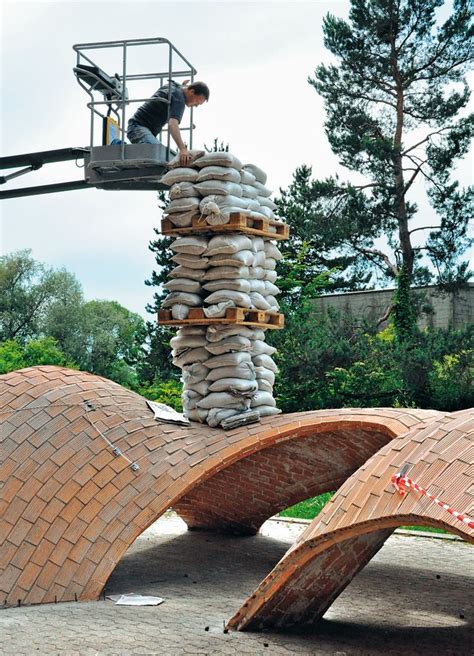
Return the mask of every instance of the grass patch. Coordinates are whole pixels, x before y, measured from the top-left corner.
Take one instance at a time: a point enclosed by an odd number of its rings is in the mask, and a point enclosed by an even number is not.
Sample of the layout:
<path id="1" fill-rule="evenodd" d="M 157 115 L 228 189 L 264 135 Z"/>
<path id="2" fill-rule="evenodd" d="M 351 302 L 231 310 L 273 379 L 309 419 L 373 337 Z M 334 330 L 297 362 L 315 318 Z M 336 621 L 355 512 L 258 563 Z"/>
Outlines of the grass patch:
<path id="1" fill-rule="evenodd" d="M 279 513 L 279 516 L 311 520 L 315 518 L 334 494 L 334 492 L 328 492 L 301 502 L 287 508 Z M 402 526 L 401 528 L 408 530 L 428 532 L 445 534 L 449 532 L 442 529 L 422 526 Z"/>
<path id="2" fill-rule="evenodd" d="M 312 519 L 317 516 L 322 509 L 334 494 L 334 492 L 328 492 L 298 503 L 280 512 L 278 516 L 306 519 Z"/>

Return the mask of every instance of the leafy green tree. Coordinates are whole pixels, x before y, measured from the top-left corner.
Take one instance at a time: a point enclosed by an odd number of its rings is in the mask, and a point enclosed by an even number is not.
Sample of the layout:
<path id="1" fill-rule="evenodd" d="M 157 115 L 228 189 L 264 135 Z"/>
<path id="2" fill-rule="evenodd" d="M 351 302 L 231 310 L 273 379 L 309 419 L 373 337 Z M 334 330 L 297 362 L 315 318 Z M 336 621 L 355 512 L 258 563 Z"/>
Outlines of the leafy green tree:
<path id="1" fill-rule="evenodd" d="M 63 318 L 67 317 L 67 311 L 79 306 L 82 301 L 82 291 L 80 285 L 73 275 L 63 269 L 56 270 L 49 268 L 33 259 L 28 249 L 0 257 L 0 341 L 15 339 L 22 341 L 44 334 L 46 320 L 50 328 L 52 321 L 47 321 L 48 313 L 62 314 Z M 68 319 L 68 326 L 73 326 L 73 319 Z"/>
<path id="2" fill-rule="evenodd" d="M 152 271 L 151 278 L 144 281 L 147 286 L 154 288 L 152 302 L 146 306 L 147 312 L 153 315 L 153 319 L 146 322 L 146 343 L 138 367 L 140 380 L 145 384 L 151 385 L 156 381 L 162 381 L 171 378 L 179 379 L 179 371 L 172 365 L 169 342 L 175 333 L 174 329 L 158 325 L 157 320 L 157 312 L 168 292 L 162 286 L 168 279 L 168 275 L 175 265 L 171 259 L 174 254 L 170 247 L 174 238 L 163 236 L 158 228 L 153 228 L 156 238 L 150 242 L 148 248 L 154 255 L 157 269 Z M 163 211 L 167 204 L 167 192 L 158 191 L 159 208 Z"/>
<path id="3" fill-rule="evenodd" d="M 336 254 L 347 282 L 355 286 L 377 281 L 400 283 L 405 289 L 393 308 L 404 337 L 412 324 L 413 307 L 409 286 L 434 282 L 446 288 L 461 285 L 469 278 L 468 265 L 459 259 L 471 242 L 467 232 L 473 190 L 460 188 L 452 173 L 458 161 L 467 153 L 474 125 L 473 116 L 464 115 L 470 93 L 464 76 L 473 57 L 471 12 L 469 0 L 454 0 L 452 13 L 443 24 L 438 25 L 437 12 L 443 4 L 442 0 L 351 0 L 349 22 L 328 14 L 324 21 L 325 44 L 338 63 L 319 65 L 309 82 L 324 99 L 327 114 L 326 133 L 333 152 L 340 158 L 340 163 L 363 181 L 343 181 L 336 175 L 320 180 L 311 180 L 311 169 L 303 165 L 297 170 L 289 190 L 282 192 L 278 210 L 311 246 L 310 256 L 322 261 L 327 257 L 332 268 Z M 413 225 L 418 210 L 411 196 L 418 180 L 424 180 L 433 213 L 423 219 L 424 226 Z M 383 238 L 386 248 L 379 245 Z"/>
<path id="4" fill-rule="evenodd" d="M 138 392 L 143 396 L 148 399 L 169 405 L 177 411 L 182 413 L 182 402 L 181 398 L 182 390 L 182 384 L 176 380 L 170 379 L 165 381 L 155 380 L 153 383 L 148 385 L 146 384 L 139 387 Z"/>
<path id="5" fill-rule="evenodd" d="M 135 366 L 140 359 L 142 346 L 145 334 L 145 325 L 141 316 L 128 310 L 115 301 L 89 301 L 83 305 L 79 322 L 80 336 L 78 342 L 81 346 L 76 353 L 67 353 L 74 356 L 75 360 L 81 369 L 109 378 L 123 385 L 133 388 L 137 388 L 138 382 Z"/>
<path id="6" fill-rule="evenodd" d="M 51 365 L 72 367 L 76 366 L 67 359 L 66 355 L 59 349 L 56 341 L 51 337 L 43 337 L 23 344 L 15 340 L 6 340 L 0 344 L 0 374 L 4 374 L 9 372 L 27 367 L 43 365 Z"/>

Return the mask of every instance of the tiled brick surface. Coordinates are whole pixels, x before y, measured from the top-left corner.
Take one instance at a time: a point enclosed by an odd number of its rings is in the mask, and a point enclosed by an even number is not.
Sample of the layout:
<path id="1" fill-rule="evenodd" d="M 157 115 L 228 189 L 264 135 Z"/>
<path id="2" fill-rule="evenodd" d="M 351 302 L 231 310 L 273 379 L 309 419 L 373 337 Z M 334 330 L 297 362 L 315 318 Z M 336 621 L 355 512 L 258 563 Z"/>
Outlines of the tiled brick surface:
<path id="1" fill-rule="evenodd" d="M 434 421 L 440 414 L 432 411 L 383 409 L 317 411 L 267 418 L 257 424 L 227 432 L 194 423 L 186 428 L 155 422 L 144 398 L 112 382 L 93 375 L 57 367 L 41 366 L 0 376 L 0 438 L 2 442 L 0 465 L 0 507 L 2 511 L 0 534 L 2 556 L 0 575 L 1 602 L 6 604 L 31 603 L 95 598 L 129 545 L 170 506 L 176 506 L 192 525 L 210 525 L 215 528 L 252 531 L 273 512 L 320 490 L 334 488 L 384 444 L 423 420 Z M 124 457 L 116 457 L 97 429 L 141 468 L 134 473 Z M 214 508 L 211 514 L 209 504 L 214 494 Z"/>
<path id="2" fill-rule="evenodd" d="M 425 425 L 419 424 L 406 434 L 394 439 L 369 459 L 344 483 L 326 506 L 229 622 L 230 627 L 236 629 L 257 629 L 266 627 L 311 624 L 325 613 L 334 600 L 380 548 L 396 527 L 402 525 L 417 525 L 443 528 L 474 544 L 474 531 L 427 498 L 412 490 L 403 497 L 398 494 L 389 479 L 405 464 L 411 464 L 408 477 L 461 513 L 468 513 L 473 506 L 474 494 L 471 477 L 467 475 L 474 457 L 474 410 L 459 413 L 447 414 Z"/>

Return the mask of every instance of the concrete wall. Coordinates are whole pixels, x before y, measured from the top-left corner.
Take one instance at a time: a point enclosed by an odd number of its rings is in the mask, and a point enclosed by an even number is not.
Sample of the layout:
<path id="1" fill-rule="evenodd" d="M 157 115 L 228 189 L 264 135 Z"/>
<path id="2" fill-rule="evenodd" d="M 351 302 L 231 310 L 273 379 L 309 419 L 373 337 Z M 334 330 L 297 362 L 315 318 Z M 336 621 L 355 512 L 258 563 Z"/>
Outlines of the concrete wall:
<path id="1" fill-rule="evenodd" d="M 451 293 L 441 295 L 434 286 L 418 288 L 415 292 L 422 297 L 422 305 L 425 311 L 419 321 L 419 327 L 447 328 L 452 327 L 458 329 L 465 327 L 474 322 L 474 283 L 470 283 L 469 288 L 456 295 Z M 330 308 L 364 319 L 377 320 L 384 314 L 391 301 L 394 289 L 383 289 L 322 296 L 314 301 L 315 307 L 320 311 L 326 311 Z M 387 326 L 387 322 L 383 322 L 380 327 L 382 329 Z"/>

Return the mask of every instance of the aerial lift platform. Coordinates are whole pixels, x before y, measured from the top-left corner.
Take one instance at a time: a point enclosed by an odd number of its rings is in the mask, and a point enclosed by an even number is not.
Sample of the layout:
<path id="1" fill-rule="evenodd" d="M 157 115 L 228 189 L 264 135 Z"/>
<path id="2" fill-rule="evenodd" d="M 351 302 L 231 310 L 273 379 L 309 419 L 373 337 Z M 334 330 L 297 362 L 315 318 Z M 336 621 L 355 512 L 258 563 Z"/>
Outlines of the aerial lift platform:
<path id="1" fill-rule="evenodd" d="M 130 83 L 146 80 L 158 80 L 155 89 L 179 78 L 185 78 L 193 82 L 197 71 L 167 38 L 152 38 L 78 44 L 73 46 L 76 56 L 76 64 L 73 70 L 79 84 L 89 96 L 88 108 L 90 112 L 90 144 L 85 147 L 73 147 L 4 157 L 0 157 L 0 170 L 16 169 L 0 178 L 0 185 L 51 163 L 84 160 L 84 179 L 38 186 L 0 190 L 0 198 L 6 199 L 10 198 L 90 188 L 110 190 L 149 190 L 168 189 L 160 181 L 169 161 L 176 153 L 170 148 L 170 132 L 165 128 L 158 136 L 159 144 L 125 144 L 127 110 L 131 104 L 146 102 L 150 97 L 131 98 L 129 94 Z M 167 69 L 158 72 L 142 73 L 131 73 L 128 69 L 129 49 L 141 46 L 153 46 L 167 50 Z M 93 61 L 91 51 L 110 49 L 120 68 L 120 73 L 109 75 Z M 180 126 L 180 131 L 189 132 L 189 148 L 192 148 L 193 128 L 193 111 L 191 107 L 189 125 Z M 170 105 L 170 97 L 161 101 Z M 111 144 L 114 139 L 121 143 Z M 101 143 L 97 144 L 100 133 Z"/>

